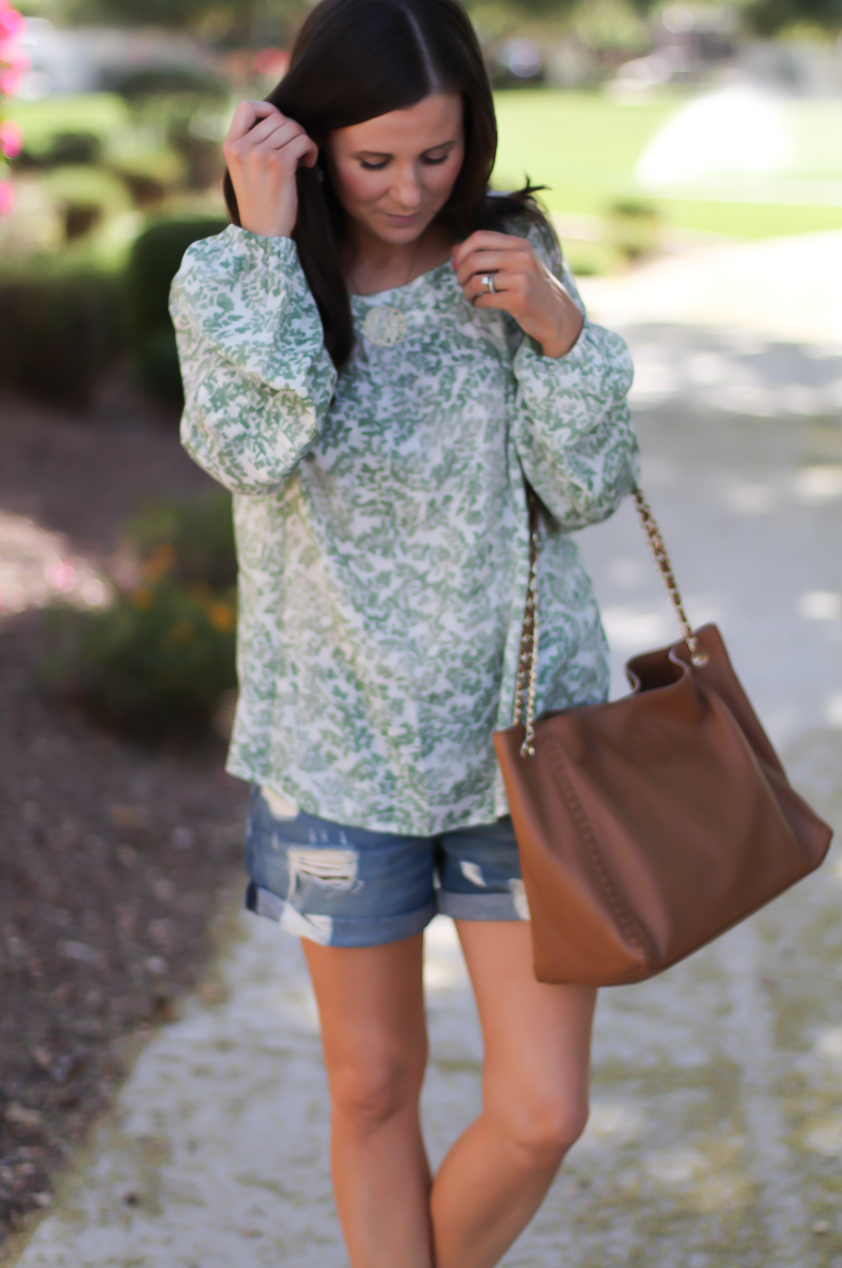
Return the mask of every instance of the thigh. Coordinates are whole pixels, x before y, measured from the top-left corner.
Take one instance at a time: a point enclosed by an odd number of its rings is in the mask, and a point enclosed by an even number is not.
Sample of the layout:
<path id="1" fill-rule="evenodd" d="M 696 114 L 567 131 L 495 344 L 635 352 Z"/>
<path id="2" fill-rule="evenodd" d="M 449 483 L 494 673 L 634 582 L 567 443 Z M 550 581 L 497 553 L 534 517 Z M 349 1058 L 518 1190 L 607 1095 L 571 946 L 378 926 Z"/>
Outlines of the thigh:
<path id="1" fill-rule="evenodd" d="M 326 947 L 302 940 L 319 1011 L 326 1067 L 333 1095 L 376 1113 L 419 1093 L 427 1052 L 422 976 L 424 936 L 420 933 L 399 941 L 371 947 Z"/>
<path id="2" fill-rule="evenodd" d="M 534 977 L 530 926 L 527 922 L 457 920 L 457 927 L 475 994 L 485 1045 L 484 1087 L 487 1107 L 505 1105 L 514 1113 L 519 1105 L 528 1117 L 531 1108 L 557 1111 L 559 1117 L 585 1121 L 588 1102 L 591 1036 L 597 991 L 589 986 L 540 984 Z"/>

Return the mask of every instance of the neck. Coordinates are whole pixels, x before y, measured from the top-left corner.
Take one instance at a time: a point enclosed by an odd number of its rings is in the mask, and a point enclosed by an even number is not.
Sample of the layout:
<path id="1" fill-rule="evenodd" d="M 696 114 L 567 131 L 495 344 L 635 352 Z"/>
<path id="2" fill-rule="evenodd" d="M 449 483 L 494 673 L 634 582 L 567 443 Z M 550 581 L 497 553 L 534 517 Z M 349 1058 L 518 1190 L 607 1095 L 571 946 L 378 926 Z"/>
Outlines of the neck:
<path id="1" fill-rule="evenodd" d="M 413 241 L 400 244 L 386 242 L 353 223 L 349 226 L 345 270 L 351 291 L 363 295 L 404 285 L 416 277 L 448 259 L 451 245 L 440 226 L 433 222 Z"/>
<path id="2" fill-rule="evenodd" d="M 354 264 L 378 271 L 384 271 L 406 269 L 418 252 L 421 239 L 426 235 L 426 230 L 418 238 L 406 243 L 399 244 L 387 242 L 377 237 L 355 223 L 350 227 L 349 240 L 351 258 Z"/>

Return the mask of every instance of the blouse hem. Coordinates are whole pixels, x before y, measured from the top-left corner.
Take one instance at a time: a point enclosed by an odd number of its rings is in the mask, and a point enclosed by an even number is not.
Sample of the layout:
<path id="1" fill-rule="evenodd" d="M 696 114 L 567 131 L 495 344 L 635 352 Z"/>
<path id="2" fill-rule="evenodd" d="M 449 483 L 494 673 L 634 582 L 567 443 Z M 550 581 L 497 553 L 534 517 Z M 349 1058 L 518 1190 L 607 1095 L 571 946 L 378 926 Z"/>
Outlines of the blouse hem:
<path id="1" fill-rule="evenodd" d="M 508 806 L 500 810 L 500 789 L 488 788 L 488 810 L 451 818 L 445 815 L 427 820 L 398 821 L 367 814 L 361 807 L 358 813 L 338 818 L 319 804 L 316 798 L 298 793 L 267 772 L 257 770 L 241 760 L 235 755 L 231 755 L 226 763 L 226 774 L 260 787 L 264 787 L 309 814 L 346 827 L 353 827 L 377 833 L 428 838 L 444 833 L 475 826 L 491 826 L 508 813 Z"/>

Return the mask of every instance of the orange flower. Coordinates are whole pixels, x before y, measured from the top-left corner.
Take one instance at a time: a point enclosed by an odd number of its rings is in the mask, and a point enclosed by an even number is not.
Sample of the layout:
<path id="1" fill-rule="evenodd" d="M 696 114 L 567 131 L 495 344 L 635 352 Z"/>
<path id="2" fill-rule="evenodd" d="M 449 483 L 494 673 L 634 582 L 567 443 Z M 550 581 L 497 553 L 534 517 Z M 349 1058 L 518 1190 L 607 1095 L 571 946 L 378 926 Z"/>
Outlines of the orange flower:
<path id="1" fill-rule="evenodd" d="M 147 561 L 142 565 L 142 573 L 145 580 L 150 584 L 155 584 L 161 576 L 174 566 L 176 559 L 175 551 L 171 545 L 163 544 L 157 548 Z"/>
<path id="2" fill-rule="evenodd" d="M 131 596 L 131 601 L 138 610 L 145 611 L 152 607 L 153 595 L 149 588 L 144 586 L 136 589 Z"/>
<path id="3" fill-rule="evenodd" d="M 221 633 L 229 633 L 235 626 L 235 614 L 232 607 L 221 601 L 210 603 L 207 609 L 209 622 Z"/>

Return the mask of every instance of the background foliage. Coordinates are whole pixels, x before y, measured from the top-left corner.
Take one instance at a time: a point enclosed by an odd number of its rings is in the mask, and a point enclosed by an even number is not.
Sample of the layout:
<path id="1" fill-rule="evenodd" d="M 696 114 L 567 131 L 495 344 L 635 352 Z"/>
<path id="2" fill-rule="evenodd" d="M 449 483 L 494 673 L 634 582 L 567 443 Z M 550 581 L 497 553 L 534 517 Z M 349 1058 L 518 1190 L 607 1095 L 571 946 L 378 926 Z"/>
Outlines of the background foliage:
<path id="1" fill-rule="evenodd" d="M 279 32 L 286 38 L 308 7 L 302 0 L 27 0 L 19 6 L 24 11 L 73 21 L 104 22 L 120 25 L 161 26 L 176 29 L 197 31 L 233 42 L 250 42 L 254 34 Z M 842 29 L 842 0 L 714 0 L 719 7 L 735 8 L 746 29 L 769 36 L 791 27 L 810 25 L 835 33 Z M 477 16 L 503 9 L 515 23 L 536 16 L 560 24 L 597 7 L 612 8 L 617 18 L 625 11 L 644 17 L 665 8 L 671 0 L 613 0 L 607 7 L 604 0 L 469 0 L 468 7 Z M 713 0 L 697 0 L 697 4 L 711 4 Z"/>
<path id="2" fill-rule="evenodd" d="M 124 539 L 135 550 L 138 564 L 135 582 L 120 589 L 109 607 L 96 612 L 60 607 L 53 612 L 52 650 L 44 675 L 54 691 L 76 703 L 101 727 L 148 742 L 197 739 L 208 733 L 236 687 L 235 659 L 236 575 L 230 496 L 220 493 L 192 502 L 162 502 L 152 505 L 126 525 Z"/>

